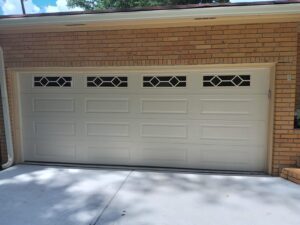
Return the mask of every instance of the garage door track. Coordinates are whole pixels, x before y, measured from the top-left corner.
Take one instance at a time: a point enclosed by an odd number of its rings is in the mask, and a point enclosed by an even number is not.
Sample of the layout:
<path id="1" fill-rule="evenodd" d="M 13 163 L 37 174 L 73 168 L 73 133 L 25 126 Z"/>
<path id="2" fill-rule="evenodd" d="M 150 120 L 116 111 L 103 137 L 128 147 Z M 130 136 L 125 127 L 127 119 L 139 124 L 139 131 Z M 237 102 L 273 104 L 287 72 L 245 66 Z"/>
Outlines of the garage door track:
<path id="1" fill-rule="evenodd" d="M 260 176 L 226 175 L 174 172 L 125 170 L 113 169 L 94 169 L 30 165 L 19 165 L 0 172 L 0 225 L 7 225 L 270 225 L 300 225 L 300 186 L 289 182 L 277 177 Z"/>

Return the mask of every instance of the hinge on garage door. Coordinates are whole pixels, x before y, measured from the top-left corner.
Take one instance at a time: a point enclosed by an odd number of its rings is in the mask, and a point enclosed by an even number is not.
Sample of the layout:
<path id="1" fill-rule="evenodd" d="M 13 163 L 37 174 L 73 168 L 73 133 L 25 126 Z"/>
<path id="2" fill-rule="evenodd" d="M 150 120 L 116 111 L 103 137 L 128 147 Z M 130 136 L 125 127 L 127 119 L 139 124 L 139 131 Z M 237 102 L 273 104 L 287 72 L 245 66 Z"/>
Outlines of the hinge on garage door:
<path id="1" fill-rule="evenodd" d="M 272 96 L 272 92 L 271 89 L 269 89 L 268 93 L 268 97 L 270 100 Z"/>

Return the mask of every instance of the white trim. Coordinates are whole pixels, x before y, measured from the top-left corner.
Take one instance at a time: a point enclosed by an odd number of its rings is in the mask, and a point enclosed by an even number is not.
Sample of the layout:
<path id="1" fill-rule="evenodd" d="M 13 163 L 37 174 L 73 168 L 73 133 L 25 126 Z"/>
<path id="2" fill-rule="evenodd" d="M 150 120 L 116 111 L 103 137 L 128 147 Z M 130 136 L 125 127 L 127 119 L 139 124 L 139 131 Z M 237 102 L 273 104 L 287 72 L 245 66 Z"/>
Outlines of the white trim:
<path id="1" fill-rule="evenodd" d="M 275 97 L 275 85 L 276 69 L 276 65 L 274 64 L 270 69 L 270 79 L 269 90 L 271 95 L 269 97 L 269 112 L 268 131 L 268 136 L 267 145 L 268 143 L 267 150 L 267 157 L 268 161 L 267 168 L 267 173 L 271 175 L 272 175 L 273 169 L 273 144 L 274 118 Z"/>
<path id="2" fill-rule="evenodd" d="M 9 107 L 7 91 L 7 87 L 5 70 L 4 63 L 3 51 L 0 45 L 0 76 L 1 94 L 3 110 L 3 117 L 4 121 L 5 135 L 7 148 L 7 152 L 8 158 L 7 162 L 2 165 L 2 168 L 7 168 L 11 166 L 14 162 L 14 153 L 13 148 L 12 133 L 11 129 Z"/>
<path id="3" fill-rule="evenodd" d="M 12 68 L 11 71 L 17 74 L 19 85 L 19 80 L 20 76 L 27 74 L 41 74 L 41 73 L 50 75 L 58 73 L 64 73 L 64 75 L 80 75 L 88 73 L 89 75 L 98 74 L 100 70 L 102 73 L 111 73 L 109 72 L 119 73 L 123 74 L 127 72 L 149 72 L 153 73 L 158 72 L 163 72 L 174 71 L 179 72 L 188 70 L 191 71 L 199 71 L 200 68 L 204 73 L 209 72 L 239 71 L 241 69 L 249 69 L 254 70 L 263 68 L 271 70 L 270 82 L 274 84 L 275 77 L 273 73 L 275 68 L 276 63 L 247 63 L 243 64 L 218 64 L 218 67 L 216 69 L 216 64 L 208 65 L 185 65 L 163 66 L 126 66 L 104 67 L 39 67 L 17 68 Z M 270 165 L 272 165 L 272 137 L 273 129 L 270 125 L 267 130 L 267 136 L 266 140 L 267 146 L 269 151 L 266 158 L 265 172 L 271 175 L 271 170 Z M 19 120 L 19 125 L 21 128 L 18 132 L 22 138 L 22 135 L 22 114 L 21 110 L 18 110 Z M 269 121 L 272 124 L 273 106 L 270 106 L 268 111 Z M 21 158 L 20 162 L 23 162 L 24 157 L 23 156 L 24 151 L 20 148 L 16 154 L 21 154 Z M 19 100 L 20 96 L 20 86 L 18 85 L 18 93 L 17 98 L 14 98 L 14 101 L 16 101 L 20 104 Z M 23 139 L 20 140 L 21 145 L 19 146 L 23 146 Z M 19 104 L 19 109 L 21 108 Z M 274 98 L 271 99 L 274 101 Z"/>
<path id="4" fill-rule="evenodd" d="M 70 15 L 58 16 L 29 17 L 13 18 L 2 18 L 0 21 L 0 29 L 9 28 L 20 26 L 33 25 L 61 25 L 83 23 L 108 22 L 140 21 L 142 20 L 147 21 L 173 19 L 185 19 L 219 17 L 245 16 L 280 15 L 300 14 L 300 3 L 295 3 L 293 4 L 262 5 L 248 6 L 215 7 L 207 8 L 175 9 L 163 10 L 142 11 L 124 12 L 89 14 Z"/>
<path id="5" fill-rule="evenodd" d="M 168 66 L 170 65 L 148 66 L 113 66 L 105 67 L 107 66 L 99 67 L 29 67 L 11 68 L 11 72 L 22 73 L 27 73 L 44 74 L 46 73 L 50 75 L 55 75 L 58 73 L 64 72 L 66 76 L 67 75 L 80 74 L 89 72 L 89 75 L 96 75 L 104 73 L 109 73 L 113 74 L 118 73 L 125 75 L 129 71 L 133 71 L 138 72 L 142 71 L 144 72 L 148 72 L 152 74 L 156 72 L 185 71 L 188 69 L 190 71 L 198 71 L 199 69 L 204 70 L 209 72 L 212 71 L 219 71 L 223 72 L 224 70 L 228 70 L 233 71 L 231 70 L 247 69 L 247 68 L 251 69 L 270 68 L 274 67 L 277 63 L 242 63 L 240 64 L 214 64 L 192 65 L 174 65 Z M 216 69 L 216 65 L 218 66 Z"/>

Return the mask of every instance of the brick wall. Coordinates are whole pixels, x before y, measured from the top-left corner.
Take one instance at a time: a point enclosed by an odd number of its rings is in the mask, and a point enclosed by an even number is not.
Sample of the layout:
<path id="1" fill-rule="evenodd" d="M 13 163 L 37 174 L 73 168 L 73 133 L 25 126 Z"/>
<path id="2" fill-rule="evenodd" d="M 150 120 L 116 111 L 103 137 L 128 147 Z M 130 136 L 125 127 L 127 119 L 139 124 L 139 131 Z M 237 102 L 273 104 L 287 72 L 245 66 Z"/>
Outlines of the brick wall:
<path id="1" fill-rule="evenodd" d="M 297 97 L 296 106 L 297 109 L 300 109 L 300 32 L 299 30 L 298 37 L 298 48 L 297 46 L 298 51 L 296 52 L 298 52 L 297 57 L 297 85 L 296 93 Z"/>
<path id="2" fill-rule="evenodd" d="M 276 71 L 275 109 L 274 128 L 273 174 L 278 175 L 281 167 L 295 165 L 296 157 L 300 155 L 300 133 L 294 130 L 293 123 L 296 89 L 296 84 L 297 32 L 297 23 L 273 23 L 269 24 L 262 24 L 192 27 L 165 28 L 105 31 L 95 31 L 52 33 L 40 33 L 9 35 L 0 35 L 0 43 L 4 50 L 5 63 L 7 68 L 20 67 L 46 67 L 99 66 L 130 66 L 153 65 L 173 65 L 220 64 L 277 62 Z M 286 80 L 288 74 L 294 76 L 292 81 Z"/>

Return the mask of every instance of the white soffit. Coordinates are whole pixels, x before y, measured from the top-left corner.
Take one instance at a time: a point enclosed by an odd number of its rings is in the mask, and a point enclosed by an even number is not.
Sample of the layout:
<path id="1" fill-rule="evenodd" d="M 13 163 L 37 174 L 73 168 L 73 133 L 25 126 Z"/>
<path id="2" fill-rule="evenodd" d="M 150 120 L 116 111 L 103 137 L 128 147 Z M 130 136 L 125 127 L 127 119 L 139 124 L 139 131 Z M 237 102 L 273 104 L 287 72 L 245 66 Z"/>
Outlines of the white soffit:
<path id="1" fill-rule="evenodd" d="M 214 7 L 208 8 L 175 9 L 163 10 L 144 11 L 122 12 L 91 14 L 90 14 L 47 16 L 28 17 L 10 18 L 6 18 L 0 19 L 0 30 L 3 29 L 23 26 L 56 25 L 79 24 L 100 23 L 110 23 L 140 21 L 170 20 L 202 18 L 239 17 L 255 16 L 288 15 L 300 15 L 300 6 L 299 2 L 294 4 L 263 5 L 247 6 Z"/>

